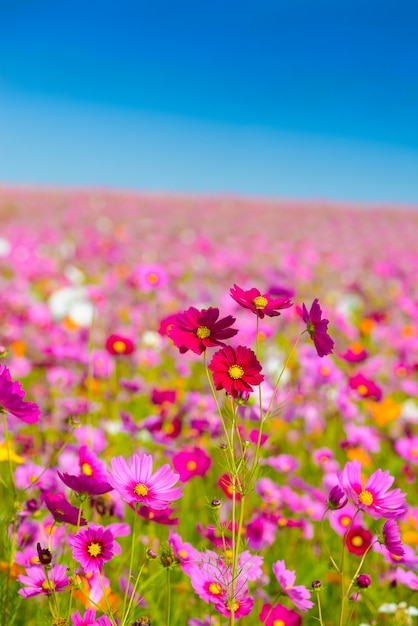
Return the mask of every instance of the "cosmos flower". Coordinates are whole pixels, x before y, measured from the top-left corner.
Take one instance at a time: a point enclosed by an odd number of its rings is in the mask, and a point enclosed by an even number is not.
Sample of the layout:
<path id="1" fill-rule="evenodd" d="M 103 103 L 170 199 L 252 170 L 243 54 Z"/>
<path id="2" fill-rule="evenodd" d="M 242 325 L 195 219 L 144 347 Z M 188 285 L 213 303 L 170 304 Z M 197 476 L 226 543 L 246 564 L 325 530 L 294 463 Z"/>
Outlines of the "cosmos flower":
<path id="1" fill-rule="evenodd" d="M 333 350 L 334 342 L 327 332 L 329 321 L 326 319 L 322 319 L 322 311 L 317 298 L 312 303 L 309 313 L 304 303 L 303 305 L 302 317 L 307 326 L 307 330 L 310 336 L 313 341 L 319 357 L 331 354 Z"/>
<path id="2" fill-rule="evenodd" d="M 264 604 L 258 619 L 267 626 L 283 625 L 286 626 L 301 626 L 302 622 L 302 618 L 299 614 L 292 610 L 287 608 L 280 604 L 278 604 L 273 607 L 269 604 Z"/>
<path id="3" fill-rule="evenodd" d="M 204 449 L 195 446 L 192 448 L 185 447 L 172 458 L 172 462 L 175 469 L 179 473 L 181 482 L 186 482 L 195 476 L 204 476 L 208 471 L 211 465 L 211 459 L 207 454 Z"/>
<path id="4" fill-rule="evenodd" d="M 26 575 L 19 575 L 18 580 L 25 586 L 17 592 L 25 598 L 27 598 L 42 594 L 43 595 L 49 595 L 53 592 L 60 592 L 64 591 L 68 584 L 67 568 L 66 566 L 54 564 L 48 571 L 48 578 L 47 578 L 43 567 L 37 566 L 32 566 L 26 570 Z"/>
<path id="5" fill-rule="evenodd" d="M 91 524 L 86 528 L 80 529 L 75 536 L 69 536 L 67 540 L 70 545 L 73 549 L 73 556 L 80 564 L 85 572 L 90 573 L 98 572 L 102 570 L 104 563 L 112 559 L 114 552 L 114 535 L 110 530 L 96 524 Z"/>
<path id="6" fill-rule="evenodd" d="M 391 554 L 401 557 L 406 553 L 402 545 L 401 537 L 399 528 L 395 520 L 389 518 L 384 524 L 382 529 L 383 541 L 384 544 Z"/>
<path id="7" fill-rule="evenodd" d="M 373 535 L 369 530 L 361 526 L 356 525 L 350 528 L 346 536 L 346 546 L 349 552 L 355 554 L 359 556 L 363 555 L 370 546 L 372 542 Z"/>
<path id="8" fill-rule="evenodd" d="M 22 388 L 20 382 L 16 381 L 12 381 L 10 373 L 8 369 L 5 365 L 0 365 L 0 413 L 3 412 L 9 413 L 26 423 L 31 424 L 39 422 L 40 410 L 37 404 L 32 402 L 24 401 L 25 392 Z"/>
<path id="9" fill-rule="evenodd" d="M 79 494 L 92 495 L 90 496 L 101 495 L 110 491 L 114 488 L 106 481 L 99 481 L 92 477 L 83 474 L 79 476 L 71 475 L 67 473 L 62 473 L 58 471 L 58 475 L 64 484 L 74 491 Z"/>
<path id="10" fill-rule="evenodd" d="M 360 373 L 356 375 L 349 378 L 349 384 L 350 388 L 356 390 L 359 395 L 364 398 L 368 398 L 374 400 L 378 402 L 382 399 L 382 390 L 375 382 L 371 380 L 366 378 L 363 374 Z"/>
<path id="11" fill-rule="evenodd" d="M 245 291 L 235 284 L 234 287 L 230 289 L 230 294 L 233 299 L 244 308 L 251 310 L 254 313 L 261 319 L 263 319 L 265 315 L 271 317 L 280 315 L 280 310 L 289 308 L 293 305 L 288 296 L 277 298 L 272 298 L 268 293 L 262 294 L 258 289 L 254 288 Z"/>
<path id="12" fill-rule="evenodd" d="M 165 510 L 171 501 L 179 499 L 182 495 L 182 488 L 173 486 L 179 478 L 178 474 L 173 471 L 167 463 L 153 472 L 153 463 L 152 456 L 145 454 L 141 456 L 134 454 L 129 467 L 122 455 L 111 459 L 111 472 L 109 476 L 109 482 L 120 494 L 127 503 L 131 505 L 138 503 L 157 510 Z"/>
<path id="13" fill-rule="evenodd" d="M 199 310 L 194 307 L 190 307 L 189 309 L 176 316 L 175 321 L 169 329 L 167 333 L 174 343 L 179 349 L 180 353 L 184 353 L 190 350 L 199 355 L 203 353 L 208 347 L 221 346 L 225 345 L 224 340 L 228 339 L 237 334 L 238 329 L 230 328 L 235 321 L 235 317 L 229 316 L 218 320 L 219 314 L 219 309 L 211 307 L 207 309 Z"/>
<path id="14" fill-rule="evenodd" d="M 135 347 L 133 342 L 131 339 L 115 334 L 111 334 L 107 339 L 105 345 L 106 349 L 111 355 L 120 356 L 127 356 L 133 353 Z"/>
<path id="15" fill-rule="evenodd" d="M 253 351 L 247 347 L 239 346 L 235 349 L 229 346 L 227 346 L 215 353 L 208 367 L 213 372 L 213 378 L 216 389 L 223 389 L 236 399 L 241 392 L 253 392 L 253 385 L 258 385 L 264 380 L 264 376 L 260 372 L 262 368 Z"/>
<path id="16" fill-rule="evenodd" d="M 310 601 L 310 591 L 305 586 L 299 585 L 295 586 L 294 584 L 296 576 L 295 571 L 286 569 L 285 562 L 286 561 L 280 560 L 273 564 L 272 568 L 277 580 L 285 593 L 297 608 L 302 611 L 306 611 L 313 607 L 313 602 Z"/>
<path id="17" fill-rule="evenodd" d="M 72 626 L 112 626 L 112 623 L 109 618 L 105 615 L 103 615 L 96 619 L 96 609 L 87 609 L 82 617 L 78 610 L 76 613 L 71 614 Z"/>
<path id="18" fill-rule="evenodd" d="M 388 471 L 382 471 L 380 468 L 373 473 L 363 486 L 361 475 L 362 464 L 356 460 L 346 463 L 344 469 L 338 473 L 338 478 L 342 489 L 348 498 L 354 503 L 357 508 L 366 512 L 375 519 L 384 518 L 398 518 L 403 516 L 406 511 L 405 494 L 401 493 L 400 489 L 389 490 L 394 481 L 394 477 L 390 476 Z"/>
<path id="19" fill-rule="evenodd" d="M 87 525 L 87 521 L 81 515 L 81 513 L 79 518 L 79 509 L 76 507 L 71 505 L 62 494 L 45 493 L 44 500 L 46 505 L 56 521 L 69 523 L 73 525 L 77 525 L 83 526 Z"/>

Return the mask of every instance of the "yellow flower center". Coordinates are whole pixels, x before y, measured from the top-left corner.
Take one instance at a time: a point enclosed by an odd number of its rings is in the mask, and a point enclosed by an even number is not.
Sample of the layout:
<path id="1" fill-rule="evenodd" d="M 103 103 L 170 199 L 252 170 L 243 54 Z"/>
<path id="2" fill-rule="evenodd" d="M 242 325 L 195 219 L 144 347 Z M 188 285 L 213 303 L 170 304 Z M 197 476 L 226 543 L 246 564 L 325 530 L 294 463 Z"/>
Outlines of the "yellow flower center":
<path id="1" fill-rule="evenodd" d="M 159 279 L 157 274 L 153 273 L 151 273 L 147 275 L 147 279 L 148 283 L 153 284 L 151 285 L 157 284 Z"/>
<path id="2" fill-rule="evenodd" d="M 95 558 L 101 554 L 102 552 L 102 545 L 99 543 L 95 542 L 91 542 L 87 547 L 87 551 L 90 556 Z"/>
<path id="3" fill-rule="evenodd" d="M 274 619 L 273 626 L 286 626 L 285 622 L 283 620 L 279 619 L 275 620 Z"/>
<path id="4" fill-rule="evenodd" d="M 350 523 L 351 522 L 351 518 L 347 516 L 342 516 L 340 519 L 340 523 L 343 527 L 347 527 Z"/>
<path id="5" fill-rule="evenodd" d="M 42 589 L 48 593 L 51 593 L 54 589 L 55 591 L 55 586 L 54 582 L 49 580 L 44 580 L 41 585 Z"/>
<path id="6" fill-rule="evenodd" d="M 89 463 L 86 462 L 82 464 L 81 469 L 82 473 L 87 476 L 91 477 L 93 474 L 93 470 Z"/>
<path id="7" fill-rule="evenodd" d="M 222 587 L 218 584 L 220 583 L 210 583 L 209 587 L 208 588 L 209 592 L 213 595 L 220 595 L 222 592 Z"/>
<path id="8" fill-rule="evenodd" d="M 354 536 L 351 541 L 353 546 L 357 547 L 361 547 L 363 544 L 364 543 L 362 537 L 360 536 Z"/>
<path id="9" fill-rule="evenodd" d="M 194 471 L 197 467 L 197 463 L 193 460 L 189 460 L 186 464 L 186 468 L 190 471 Z"/>
<path id="10" fill-rule="evenodd" d="M 242 378 L 244 374 L 244 370 L 240 366 L 235 364 L 228 369 L 228 373 L 231 378 L 235 380 Z"/>
<path id="11" fill-rule="evenodd" d="M 230 611 L 232 611 L 233 610 L 235 614 L 238 610 L 239 610 L 240 606 L 238 602 L 234 601 L 229 604 Z"/>
<path id="12" fill-rule="evenodd" d="M 113 350 L 118 353 L 122 353 L 124 352 L 126 348 L 126 343 L 121 340 L 116 340 L 113 344 Z"/>
<path id="13" fill-rule="evenodd" d="M 362 505 L 370 506 L 373 502 L 373 496 L 369 491 L 365 490 L 364 490 L 359 494 L 358 499 L 359 504 L 364 504 Z"/>
<path id="14" fill-rule="evenodd" d="M 186 550 L 182 549 L 181 548 L 178 552 L 179 556 L 184 559 L 186 559 L 188 556 L 188 554 Z"/>
<path id="15" fill-rule="evenodd" d="M 138 483 L 134 488 L 133 490 L 136 495 L 142 497 L 147 496 L 148 494 L 148 489 L 145 484 Z"/>
<path id="16" fill-rule="evenodd" d="M 357 388 L 358 393 L 363 396 L 367 395 L 368 391 L 368 387 L 366 385 L 362 384 L 360 384 Z"/>
<path id="17" fill-rule="evenodd" d="M 211 333 L 210 332 L 209 328 L 208 328 L 205 326 L 201 326 L 197 328 L 196 332 L 196 336 L 200 339 L 204 339 L 209 337 Z"/>
<path id="18" fill-rule="evenodd" d="M 253 303 L 257 309 L 261 309 L 265 308 L 268 303 L 268 300 L 263 296 L 258 296 L 254 299 Z"/>

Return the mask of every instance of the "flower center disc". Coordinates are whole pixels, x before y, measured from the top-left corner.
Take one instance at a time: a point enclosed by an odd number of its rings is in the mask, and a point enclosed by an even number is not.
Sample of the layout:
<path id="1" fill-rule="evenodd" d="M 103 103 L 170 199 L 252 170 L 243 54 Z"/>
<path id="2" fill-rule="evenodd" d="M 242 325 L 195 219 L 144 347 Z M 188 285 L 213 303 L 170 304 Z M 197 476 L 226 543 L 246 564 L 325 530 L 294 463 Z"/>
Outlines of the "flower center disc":
<path id="1" fill-rule="evenodd" d="M 125 342 L 124 342 L 121 340 L 117 340 L 113 343 L 113 347 L 114 351 L 121 354 L 121 353 L 125 352 L 126 347 Z"/>
<path id="2" fill-rule="evenodd" d="M 141 484 L 140 483 L 136 485 L 133 490 L 136 495 L 139 496 L 143 497 L 148 495 L 148 488 L 145 486 L 147 485 Z"/>
<path id="3" fill-rule="evenodd" d="M 87 551 L 91 557 L 95 557 L 99 556 L 102 552 L 102 548 L 101 544 L 94 542 L 93 542 L 88 545 L 87 550 Z"/>
<path id="4" fill-rule="evenodd" d="M 91 476 L 93 475 L 93 471 L 90 465 L 86 462 L 84 462 L 81 467 L 81 470 L 84 475 L 92 477 Z"/>
<path id="5" fill-rule="evenodd" d="M 274 620 L 273 625 L 274 626 L 286 626 L 284 621 L 280 619 L 276 619 L 278 620 Z"/>
<path id="6" fill-rule="evenodd" d="M 44 581 L 43 581 L 41 586 L 44 591 L 49 592 L 49 593 L 55 589 L 55 585 L 53 581 L 46 580 Z"/>
<path id="7" fill-rule="evenodd" d="M 253 303 L 257 309 L 261 309 L 265 308 L 268 303 L 268 300 L 263 296 L 258 296 L 254 299 Z"/>
<path id="8" fill-rule="evenodd" d="M 217 583 L 210 583 L 209 587 L 208 589 L 211 594 L 215 595 L 219 595 L 222 593 L 222 589 L 220 585 Z"/>
<path id="9" fill-rule="evenodd" d="M 358 502 L 367 506 L 370 506 L 373 502 L 373 496 L 369 491 L 365 490 L 364 490 L 359 494 L 358 498 Z"/>
<path id="10" fill-rule="evenodd" d="M 197 328 L 196 332 L 196 336 L 200 339 L 204 339 L 209 337 L 210 335 L 210 329 L 205 326 L 201 326 Z"/>
<path id="11" fill-rule="evenodd" d="M 244 370 L 240 366 L 235 364 L 228 369 L 228 373 L 231 378 L 236 380 L 242 378 L 244 374 Z"/>

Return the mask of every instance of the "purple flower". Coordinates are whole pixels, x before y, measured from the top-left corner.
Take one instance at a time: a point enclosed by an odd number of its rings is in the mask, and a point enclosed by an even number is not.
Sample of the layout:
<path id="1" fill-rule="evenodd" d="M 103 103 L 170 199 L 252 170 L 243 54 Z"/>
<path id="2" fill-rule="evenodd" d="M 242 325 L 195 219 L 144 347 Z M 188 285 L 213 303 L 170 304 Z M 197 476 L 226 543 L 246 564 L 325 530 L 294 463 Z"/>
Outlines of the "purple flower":
<path id="1" fill-rule="evenodd" d="M 356 583 L 359 588 L 363 589 L 368 588 L 371 584 L 371 579 L 370 575 L 366 574 L 360 574 L 357 578 Z"/>
<path id="2" fill-rule="evenodd" d="M 388 519 L 383 526 L 382 532 L 384 544 L 391 554 L 401 557 L 405 554 L 405 552 L 402 545 L 400 531 L 396 521 L 392 519 Z"/>
<path id="3" fill-rule="evenodd" d="M 329 494 L 327 503 L 330 510 L 337 510 L 343 508 L 348 502 L 348 498 L 338 485 L 332 488 Z"/>
<path id="4" fill-rule="evenodd" d="M 107 481 L 99 481 L 91 477 L 84 475 L 76 476 L 65 473 L 58 472 L 58 475 L 64 484 L 74 491 L 79 494 L 93 495 L 101 495 L 112 490 L 113 488 Z"/>
<path id="5" fill-rule="evenodd" d="M 45 493 L 44 500 L 46 505 L 56 521 L 69 523 L 73 525 L 85 526 L 88 522 L 80 515 L 79 519 L 79 509 L 71 505 L 62 494 Z"/>
<path id="6" fill-rule="evenodd" d="M 401 493 L 400 489 L 389 490 L 394 481 L 394 477 L 390 476 L 388 471 L 376 470 L 370 477 L 363 486 L 361 475 L 361 470 L 362 464 L 355 460 L 346 464 L 343 470 L 338 473 L 341 488 L 349 499 L 355 504 L 357 508 L 366 512 L 375 519 L 384 518 L 399 518 L 403 516 L 406 511 L 405 494 Z"/>
<path id="7" fill-rule="evenodd" d="M 0 365 L 0 412 L 7 412 L 13 415 L 19 419 L 29 424 L 35 423 L 39 421 L 40 410 L 37 404 L 32 402 L 24 401 L 25 392 L 18 381 L 12 382 L 8 368 L 4 365 Z"/>
<path id="8" fill-rule="evenodd" d="M 284 561 L 278 561 L 273 564 L 273 571 L 278 581 L 284 592 L 298 609 L 302 611 L 307 611 L 315 605 L 310 600 L 310 591 L 305 587 L 301 585 L 297 586 L 294 586 L 295 578 L 295 571 L 287 570 Z"/>
<path id="9" fill-rule="evenodd" d="M 322 311 L 317 298 L 312 303 L 309 313 L 304 303 L 303 305 L 302 314 L 303 319 L 307 326 L 307 331 L 313 341 L 319 357 L 322 357 L 329 354 L 333 351 L 334 342 L 327 332 L 329 320 L 325 319 L 322 319 Z"/>

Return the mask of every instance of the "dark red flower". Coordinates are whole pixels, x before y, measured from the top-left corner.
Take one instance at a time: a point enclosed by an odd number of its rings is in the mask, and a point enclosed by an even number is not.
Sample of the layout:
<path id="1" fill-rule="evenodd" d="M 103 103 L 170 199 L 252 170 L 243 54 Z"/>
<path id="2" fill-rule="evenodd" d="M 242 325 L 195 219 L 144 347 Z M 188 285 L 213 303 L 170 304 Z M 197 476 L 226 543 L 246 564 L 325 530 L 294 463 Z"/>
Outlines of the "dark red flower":
<path id="1" fill-rule="evenodd" d="M 302 317 L 307 326 L 307 330 L 310 336 L 313 341 L 319 357 L 322 357 L 332 353 L 334 342 L 327 332 L 329 320 L 325 319 L 322 319 L 322 311 L 317 298 L 312 303 L 309 314 L 305 305 L 303 303 Z"/>
<path id="2" fill-rule="evenodd" d="M 371 544 L 373 536 L 370 531 L 360 526 L 353 526 L 349 531 L 346 538 L 346 545 L 349 552 L 355 554 L 359 556 L 363 555 Z"/>
<path id="3" fill-rule="evenodd" d="M 211 307 L 207 309 L 199 310 L 194 307 L 191 307 L 181 314 L 177 315 L 174 322 L 167 330 L 168 335 L 179 349 L 180 353 L 184 353 L 190 350 L 197 354 L 202 354 L 208 347 L 221 346 L 225 345 L 223 341 L 237 335 L 238 329 L 229 328 L 236 320 L 233 316 L 228 316 L 219 320 L 219 309 Z"/>
<path id="4" fill-rule="evenodd" d="M 132 354 L 135 348 L 133 343 L 131 339 L 114 334 L 111 334 L 106 341 L 105 346 L 108 352 L 113 355 L 122 355 L 126 356 Z"/>
<path id="5" fill-rule="evenodd" d="M 258 385 L 264 380 L 264 376 L 260 372 L 262 368 L 253 351 L 247 347 L 239 346 L 235 349 L 229 346 L 227 346 L 215 353 L 208 367 L 213 372 L 213 378 L 216 389 L 224 389 L 236 399 L 241 392 L 253 392 L 253 385 Z"/>
<path id="6" fill-rule="evenodd" d="M 268 294 L 262 294 L 258 289 L 254 288 L 245 291 L 235 284 L 234 287 L 230 289 L 230 294 L 233 299 L 244 308 L 251 310 L 254 313 L 261 319 L 266 315 L 271 317 L 280 315 L 280 310 L 288 308 L 293 305 L 288 296 L 277 298 L 273 298 Z"/>

